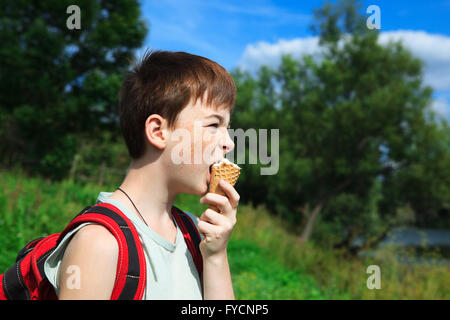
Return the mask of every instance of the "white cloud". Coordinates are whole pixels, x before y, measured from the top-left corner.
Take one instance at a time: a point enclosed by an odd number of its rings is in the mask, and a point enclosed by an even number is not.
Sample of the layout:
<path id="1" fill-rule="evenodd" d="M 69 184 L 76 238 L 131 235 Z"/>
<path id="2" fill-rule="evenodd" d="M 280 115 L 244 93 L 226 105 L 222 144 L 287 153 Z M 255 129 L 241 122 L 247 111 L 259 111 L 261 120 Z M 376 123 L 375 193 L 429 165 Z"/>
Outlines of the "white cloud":
<path id="1" fill-rule="evenodd" d="M 382 32 L 379 39 L 380 43 L 385 44 L 390 40 L 400 41 L 417 57 L 424 61 L 424 82 L 432 87 L 436 90 L 441 90 L 450 91 L 450 37 L 436 34 L 430 34 L 423 31 L 405 31 L 401 30 L 399 31 Z"/>
<path id="2" fill-rule="evenodd" d="M 385 44 L 390 40 L 401 40 L 406 47 L 417 57 L 421 59 L 425 62 L 424 71 L 424 82 L 432 87 L 436 90 L 441 90 L 450 91 L 450 37 L 441 35 L 431 34 L 421 31 L 402 31 L 393 31 L 381 32 L 379 39 L 380 44 Z M 248 44 L 245 49 L 239 64 L 243 69 L 250 70 L 256 70 L 260 65 L 264 64 L 276 67 L 282 54 L 289 53 L 294 57 L 300 57 L 304 54 L 320 55 L 320 50 L 317 37 L 306 37 L 289 40 L 281 39 L 275 43 L 259 42 L 255 44 Z"/>
<path id="3" fill-rule="evenodd" d="M 438 96 L 437 98 L 433 100 L 433 102 L 431 106 L 432 110 L 434 111 L 445 119 L 449 121 L 450 121 L 450 105 L 448 100 L 443 96 Z"/>
<path id="4" fill-rule="evenodd" d="M 400 31 L 388 31 L 380 33 L 379 42 L 386 45 L 391 40 L 396 41 L 400 40 L 413 54 L 424 62 L 424 84 L 429 85 L 439 92 L 444 94 L 435 98 L 432 104 L 433 110 L 447 119 L 450 119 L 450 104 L 445 95 L 449 96 L 450 90 L 450 37 L 436 34 L 432 34 L 422 31 L 398 30 Z M 297 59 L 306 54 L 311 54 L 317 58 L 321 55 L 317 37 L 306 37 L 289 40 L 281 39 L 275 43 L 261 42 L 247 45 L 239 63 L 240 68 L 253 72 L 255 71 L 262 65 L 268 65 L 274 68 L 278 66 L 282 54 L 290 54 Z"/>
<path id="5" fill-rule="evenodd" d="M 271 44 L 267 42 L 261 41 L 255 44 L 251 44 L 247 45 L 242 56 L 239 66 L 243 69 L 251 71 L 254 71 L 262 65 L 267 65 L 275 68 L 279 63 L 281 55 L 286 54 L 291 54 L 293 58 L 299 58 L 305 54 L 320 55 L 320 49 L 317 37 L 306 37 L 304 38 L 299 38 L 291 40 L 280 39 L 277 43 Z"/>

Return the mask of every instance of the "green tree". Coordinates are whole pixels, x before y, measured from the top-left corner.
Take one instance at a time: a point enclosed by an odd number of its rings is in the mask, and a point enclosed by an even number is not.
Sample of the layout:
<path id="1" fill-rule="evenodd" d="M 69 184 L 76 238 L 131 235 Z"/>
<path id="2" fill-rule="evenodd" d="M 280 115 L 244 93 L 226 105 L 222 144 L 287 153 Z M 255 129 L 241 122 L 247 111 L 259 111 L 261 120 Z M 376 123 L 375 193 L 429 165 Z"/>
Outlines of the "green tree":
<path id="1" fill-rule="evenodd" d="M 88 132 L 91 138 L 99 136 L 101 131 L 118 131 L 118 123 L 115 117 L 119 90 L 123 73 L 132 61 L 135 49 L 140 47 L 147 33 L 147 27 L 141 18 L 139 3 L 135 0 L 87 0 L 5 1 L 1 0 L 0 5 L 0 66 L 1 72 L 0 85 L 0 153 L 2 162 L 7 165 L 18 164 L 55 178 L 66 175 L 79 145 L 79 134 Z M 80 9 L 80 29 L 69 29 L 65 23 L 72 14 L 65 12 L 70 5 L 77 5 Z"/>
<path id="2" fill-rule="evenodd" d="M 448 125 L 439 126 L 432 120 L 430 108 L 432 89 L 422 84 L 422 63 L 399 43 L 393 43 L 383 46 L 378 43 L 378 31 L 365 29 L 364 16 L 358 13 L 358 4 L 354 1 L 341 1 L 335 4 L 327 4 L 315 11 L 316 23 L 313 28 L 319 36 L 322 52 L 320 58 L 305 56 L 298 62 L 288 55 L 283 56 L 279 68 L 262 67 L 256 77 L 238 69 L 233 74 L 238 84 L 238 94 L 233 121 L 233 126 L 247 128 L 280 128 L 280 170 L 275 176 L 259 176 L 251 165 L 244 165 L 243 178 L 239 183 L 239 190 L 254 203 L 264 203 L 272 210 L 300 225 L 299 240 L 306 241 L 311 237 L 316 222 L 322 213 L 321 221 L 328 221 L 336 231 L 336 245 L 349 246 L 356 236 L 364 235 L 374 243 L 380 240 L 393 225 L 402 222 L 397 211 L 408 204 L 414 210 L 416 218 L 436 216 L 448 207 L 450 176 Z M 411 188 L 412 182 L 419 187 Z"/>

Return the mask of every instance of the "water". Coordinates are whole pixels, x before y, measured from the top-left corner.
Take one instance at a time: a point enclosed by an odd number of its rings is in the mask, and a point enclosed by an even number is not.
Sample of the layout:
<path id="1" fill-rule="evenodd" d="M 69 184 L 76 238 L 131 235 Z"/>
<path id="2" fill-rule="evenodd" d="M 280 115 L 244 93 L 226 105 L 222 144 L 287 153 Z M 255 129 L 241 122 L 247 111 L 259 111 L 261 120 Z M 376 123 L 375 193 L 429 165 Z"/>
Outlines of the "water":
<path id="1" fill-rule="evenodd" d="M 387 237 L 380 245 L 384 244 L 391 243 L 398 245 L 409 246 L 428 246 L 432 247 L 439 246 L 450 246 L 450 230 L 432 229 L 406 228 L 396 228 L 391 231 Z"/>
<path id="2" fill-rule="evenodd" d="M 430 263 L 450 265 L 450 230 L 402 227 L 399 228 L 394 228 L 388 235 L 385 240 L 382 241 L 374 251 L 366 252 L 361 252 L 361 256 L 374 256 L 378 250 L 390 245 L 394 245 L 400 249 L 399 252 L 403 248 L 413 248 L 417 256 L 408 257 L 398 254 L 397 259 L 401 262 L 407 264 L 421 264 Z M 437 248 L 441 252 L 442 258 L 433 258 L 427 257 L 426 253 L 428 253 L 435 250 Z M 356 246 L 362 244 L 364 238 L 358 238 L 352 244 Z"/>

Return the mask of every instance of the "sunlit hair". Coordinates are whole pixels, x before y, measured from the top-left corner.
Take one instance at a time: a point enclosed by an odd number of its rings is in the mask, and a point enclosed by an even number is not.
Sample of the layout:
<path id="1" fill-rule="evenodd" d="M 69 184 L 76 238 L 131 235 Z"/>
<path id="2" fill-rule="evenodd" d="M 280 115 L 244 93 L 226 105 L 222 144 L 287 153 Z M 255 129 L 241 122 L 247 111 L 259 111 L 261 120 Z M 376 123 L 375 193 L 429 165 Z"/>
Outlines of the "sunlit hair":
<path id="1" fill-rule="evenodd" d="M 168 121 L 169 128 L 175 128 L 178 114 L 191 102 L 206 97 L 206 105 L 216 109 L 228 108 L 231 114 L 233 109 L 236 95 L 236 88 L 233 78 L 223 67 L 207 58 L 183 52 L 174 52 L 157 50 L 147 52 L 126 76 L 121 89 L 119 103 L 120 126 L 130 155 L 133 159 L 141 158 L 145 151 L 145 120 L 152 114 L 158 114 Z"/>

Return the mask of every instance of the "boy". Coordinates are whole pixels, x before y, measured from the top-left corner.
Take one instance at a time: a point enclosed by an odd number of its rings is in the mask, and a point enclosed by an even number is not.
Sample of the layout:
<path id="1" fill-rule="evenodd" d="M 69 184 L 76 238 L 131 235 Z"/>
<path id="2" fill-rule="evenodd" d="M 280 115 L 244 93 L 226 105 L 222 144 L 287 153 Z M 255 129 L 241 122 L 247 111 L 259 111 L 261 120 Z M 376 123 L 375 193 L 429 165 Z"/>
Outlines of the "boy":
<path id="1" fill-rule="evenodd" d="M 145 55 L 140 63 L 126 76 L 120 94 L 119 113 L 122 132 L 132 161 L 126 176 L 120 187 L 113 193 L 101 192 L 96 202 L 111 203 L 120 209 L 135 225 L 143 245 L 147 267 L 146 288 L 143 299 L 234 299 L 226 249 L 230 235 L 235 224 L 239 195 L 229 183 L 222 181 L 221 186 L 227 196 L 207 193 L 210 176 L 209 167 L 220 160 L 235 147 L 227 130 L 235 100 L 236 88 L 231 75 L 218 64 L 206 58 L 182 52 L 154 51 Z M 118 245 L 114 236 L 104 227 L 98 224 L 90 223 L 82 225 L 67 235 L 45 262 L 45 272 L 60 299 L 109 299 L 113 290 L 118 256 Z M 208 208 L 199 219 L 188 212 L 203 238 L 199 246 L 203 259 L 203 272 L 200 278 L 180 231 L 171 214 L 172 203 L 180 192 L 201 195 L 200 203 L 213 205 L 220 209 L 220 214 Z M 75 288 L 69 285 L 74 265 L 79 272 L 80 285 Z M 183 140 L 179 138 L 180 133 L 186 134 Z M 179 157 L 189 161 L 180 162 Z"/>

